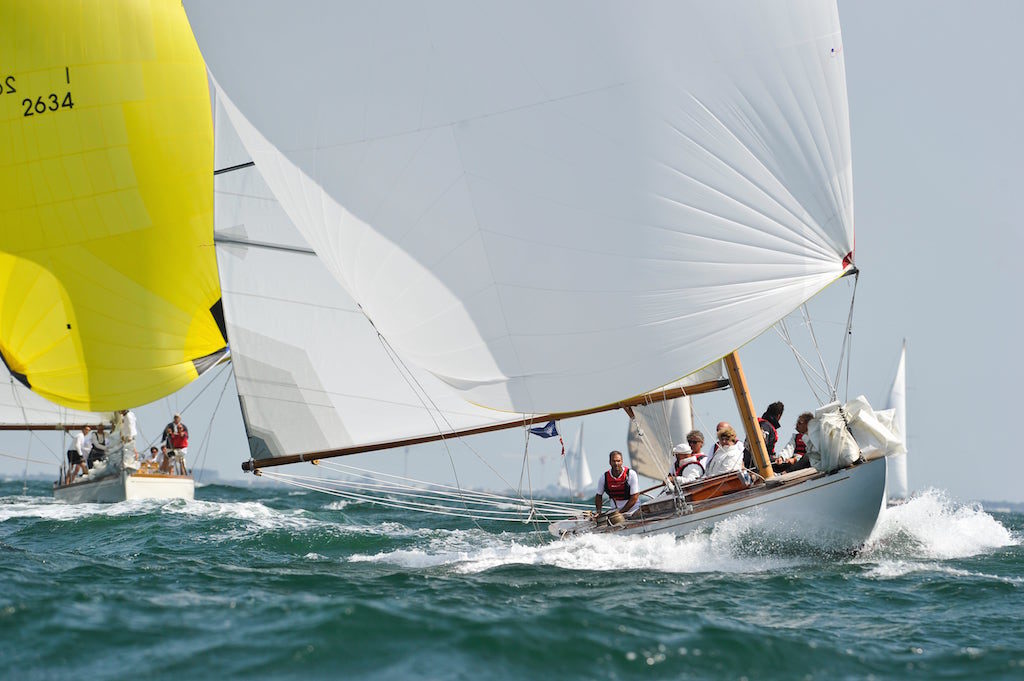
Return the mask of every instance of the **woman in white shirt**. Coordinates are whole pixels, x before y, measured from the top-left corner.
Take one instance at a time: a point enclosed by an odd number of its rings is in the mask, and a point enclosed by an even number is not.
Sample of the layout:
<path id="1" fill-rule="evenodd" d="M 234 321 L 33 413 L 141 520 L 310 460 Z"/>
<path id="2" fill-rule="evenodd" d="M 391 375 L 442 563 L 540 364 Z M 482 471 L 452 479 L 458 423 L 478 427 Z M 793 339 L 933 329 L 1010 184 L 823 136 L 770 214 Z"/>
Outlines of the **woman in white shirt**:
<path id="1" fill-rule="evenodd" d="M 730 425 L 717 432 L 719 447 L 711 459 L 706 465 L 706 472 L 705 477 L 710 477 L 743 469 L 743 446 L 738 441 L 737 433 Z"/>

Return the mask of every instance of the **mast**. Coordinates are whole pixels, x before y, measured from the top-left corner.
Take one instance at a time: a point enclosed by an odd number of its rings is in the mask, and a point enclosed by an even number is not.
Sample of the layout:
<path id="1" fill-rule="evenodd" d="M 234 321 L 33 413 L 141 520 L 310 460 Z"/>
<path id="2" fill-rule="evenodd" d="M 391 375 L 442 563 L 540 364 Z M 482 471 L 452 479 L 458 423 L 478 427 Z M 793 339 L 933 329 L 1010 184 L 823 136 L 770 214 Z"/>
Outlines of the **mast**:
<path id="1" fill-rule="evenodd" d="M 751 449 L 760 475 L 766 479 L 774 477 L 774 472 L 767 454 L 762 432 L 758 424 L 753 405 L 746 382 L 744 373 L 737 352 L 734 351 L 728 355 L 724 359 L 730 381 L 733 387 L 733 392 L 743 423 L 748 445 Z"/>
<path id="2" fill-rule="evenodd" d="M 537 415 L 502 423 L 399 440 L 348 447 L 325 451 L 249 460 L 242 463 L 242 470 L 253 471 L 260 468 L 304 462 L 413 445 L 453 438 L 479 434 L 550 421 L 621 409 L 629 411 L 631 407 L 640 405 L 660 402 L 688 395 L 700 394 L 724 389 L 729 386 L 729 380 L 719 379 L 688 386 L 684 386 L 642 395 L 615 403 L 585 410 Z"/>

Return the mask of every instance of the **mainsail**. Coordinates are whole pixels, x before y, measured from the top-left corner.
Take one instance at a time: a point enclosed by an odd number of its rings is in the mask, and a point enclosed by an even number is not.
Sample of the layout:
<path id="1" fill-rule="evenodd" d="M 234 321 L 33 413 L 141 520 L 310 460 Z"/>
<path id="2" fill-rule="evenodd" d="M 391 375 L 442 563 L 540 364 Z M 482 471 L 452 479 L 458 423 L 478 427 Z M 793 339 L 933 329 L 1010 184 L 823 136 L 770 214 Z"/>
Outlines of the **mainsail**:
<path id="1" fill-rule="evenodd" d="M 892 427 L 896 434 L 902 439 L 904 446 L 907 446 L 906 413 L 906 342 L 904 341 L 895 375 L 889 392 L 887 408 L 893 410 Z M 908 495 L 907 460 L 907 453 L 903 452 L 886 457 L 887 473 L 887 498 L 892 499 L 905 499 Z"/>
<path id="2" fill-rule="evenodd" d="M 611 404 L 697 371 L 753 338 L 850 269 L 854 242 L 850 142 L 842 42 L 835 2 L 734 0 L 720 3 L 577 1 L 557 3 L 373 2 L 185 0 L 186 11 L 228 113 L 255 165 L 306 245 L 407 365 L 423 368 L 468 402 L 520 414 L 569 411 Z"/>
<path id="3" fill-rule="evenodd" d="M 0 8 L 0 146 L 0 290 L 0 354 L 12 376 L 47 399 L 73 408 L 109 410 L 151 402 L 187 384 L 214 362 L 226 345 L 219 323 L 219 286 L 212 243 L 212 136 L 208 87 L 203 62 L 180 4 L 174 0 L 126 0 L 65 3 L 13 0 Z"/>

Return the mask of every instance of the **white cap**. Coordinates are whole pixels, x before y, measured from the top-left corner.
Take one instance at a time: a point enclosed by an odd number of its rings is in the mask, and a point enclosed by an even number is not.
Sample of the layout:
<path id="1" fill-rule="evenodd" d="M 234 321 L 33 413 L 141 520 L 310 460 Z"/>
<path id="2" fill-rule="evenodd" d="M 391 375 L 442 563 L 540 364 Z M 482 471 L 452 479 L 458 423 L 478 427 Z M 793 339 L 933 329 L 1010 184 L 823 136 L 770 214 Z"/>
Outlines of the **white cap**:
<path id="1" fill-rule="evenodd" d="M 681 443 L 674 446 L 672 450 L 672 454 L 691 454 L 692 450 L 687 443 Z"/>

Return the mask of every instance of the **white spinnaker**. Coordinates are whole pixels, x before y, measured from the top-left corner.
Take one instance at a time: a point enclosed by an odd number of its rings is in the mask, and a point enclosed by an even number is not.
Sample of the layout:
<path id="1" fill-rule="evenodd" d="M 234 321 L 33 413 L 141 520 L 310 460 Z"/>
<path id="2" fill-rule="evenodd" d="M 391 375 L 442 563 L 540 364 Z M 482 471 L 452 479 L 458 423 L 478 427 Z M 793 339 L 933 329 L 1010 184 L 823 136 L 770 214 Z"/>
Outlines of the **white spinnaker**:
<path id="1" fill-rule="evenodd" d="M 190 21 L 212 74 L 231 102 L 227 109 L 268 184 L 306 240 L 399 352 L 449 384 L 471 402 L 519 412 L 565 411 L 604 404 L 650 390 L 716 360 L 756 336 L 840 275 L 853 246 L 852 189 L 848 115 L 842 47 L 836 3 L 818 0 L 692 2 L 528 1 L 513 3 L 184 0 Z"/>
<path id="2" fill-rule="evenodd" d="M 908 444 L 907 440 L 906 419 L 906 343 L 904 343 L 897 368 L 888 397 L 887 408 L 893 410 L 893 427 L 897 434 L 903 441 L 904 447 Z M 887 498 L 892 499 L 905 499 L 908 495 L 907 453 L 903 452 L 886 458 L 887 472 Z"/>
<path id="3" fill-rule="evenodd" d="M 571 447 L 567 450 L 564 465 L 559 475 L 559 487 L 576 496 L 583 496 L 594 491 L 594 485 L 583 442 L 584 424 L 581 423 Z"/>
<path id="4" fill-rule="evenodd" d="M 369 444 L 521 419 L 521 415 L 498 412 L 466 403 L 428 372 L 415 368 L 405 377 L 384 349 L 370 323 L 296 231 L 255 167 L 245 167 L 215 176 L 215 238 L 225 314 L 235 376 L 252 453 L 257 458 Z M 216 110 L 216 156 L 218 169 L 237 166 L 249 160 L 219 105 Z M 417 383 L 423 387 L 422 402 L 410 384 Z"/>
<path id="5" fill-rule="evenodd" d="M 25 426 L 57 425 L 71 427 L 97 424 L 110 421 L 112 415 L 93 412 L 78 411 L 59 406 L 38 395 L 13 378 L 6 366 L 0 363 L 0 403 L 0 425 Z"/>

